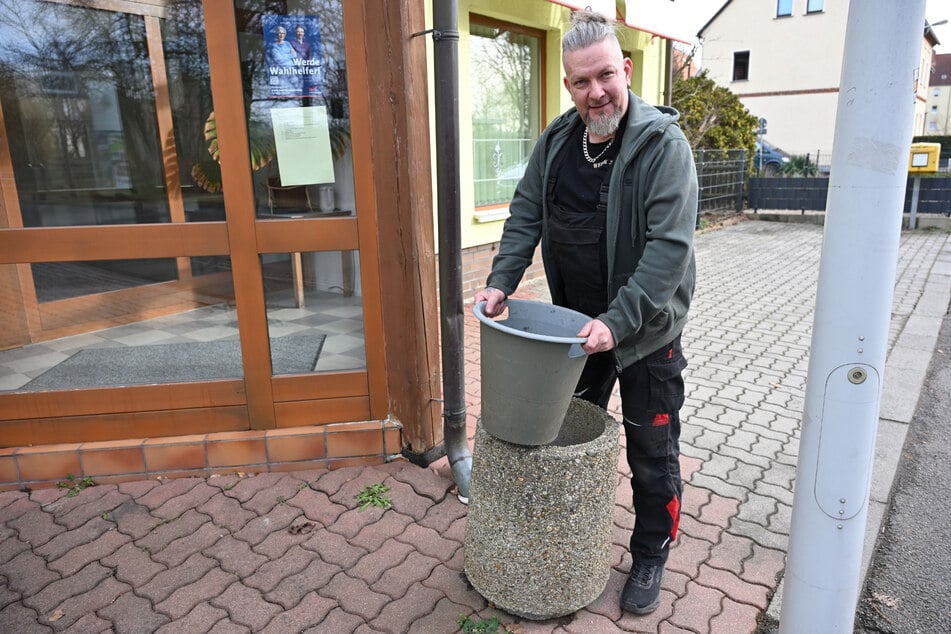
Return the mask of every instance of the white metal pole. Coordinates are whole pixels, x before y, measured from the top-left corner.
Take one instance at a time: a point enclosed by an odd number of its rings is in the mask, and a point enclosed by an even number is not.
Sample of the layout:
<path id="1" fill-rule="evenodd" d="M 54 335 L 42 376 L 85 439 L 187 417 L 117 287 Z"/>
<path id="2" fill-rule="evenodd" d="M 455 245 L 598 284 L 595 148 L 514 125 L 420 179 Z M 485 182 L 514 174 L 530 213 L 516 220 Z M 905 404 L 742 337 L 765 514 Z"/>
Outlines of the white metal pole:
<path id="1" fill-rule="evenodd" d="M 892 300 L 915 106 L 915 89 L 918 67 L 923 35 L 925 0 L 850 2 L 821 260 L 781 614 L 781 634 L 852 632 L 860 582 L 861 561 Z"/>

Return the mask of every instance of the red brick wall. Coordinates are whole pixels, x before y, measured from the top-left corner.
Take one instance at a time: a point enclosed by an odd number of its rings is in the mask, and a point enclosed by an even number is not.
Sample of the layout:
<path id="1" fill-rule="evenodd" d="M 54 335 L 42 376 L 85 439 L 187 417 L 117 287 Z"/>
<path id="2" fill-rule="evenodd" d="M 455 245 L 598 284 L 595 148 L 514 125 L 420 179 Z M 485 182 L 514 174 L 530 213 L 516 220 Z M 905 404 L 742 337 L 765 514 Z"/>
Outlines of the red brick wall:
<path id="1" fill-rule="evenodd" d="M 464 303 L 470 303 L 476 291 L 484 287 L 487 276 L 491 269 L 492 260 L 497 251 L 498 242 L 464 249 L 461 254 L 463 298 Z M 536 252 L 531 266 L 526 270 L 521 283 L 545 277 L 539 248 Z"/>

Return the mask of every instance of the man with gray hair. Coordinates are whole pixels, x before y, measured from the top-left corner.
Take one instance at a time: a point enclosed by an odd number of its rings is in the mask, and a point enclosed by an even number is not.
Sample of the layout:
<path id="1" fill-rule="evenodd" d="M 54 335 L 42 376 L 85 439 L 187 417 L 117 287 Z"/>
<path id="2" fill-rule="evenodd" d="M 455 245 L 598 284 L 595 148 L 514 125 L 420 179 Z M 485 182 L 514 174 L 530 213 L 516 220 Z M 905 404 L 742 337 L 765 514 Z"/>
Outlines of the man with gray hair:
<path id="1" fill-rule="evenodd" d="M 677 534 L 682 490 L 679 461 L 680 410 L 685 400 L 682 373 L 687 364 L 680 343 L 695 282 L 693 239 L 697 211 L 698 187 L 692 152 L 677 122 L 679 115 L 673 108 L 650 106 L 629 89 L 634 64 L 624 57 L 612 25 L 598 13 L 578 11 L 562 41 L 565 83 L 575 107 L 554 120 L 541 134 L 513 198 L 486 288 L 475 295 L 476 302 L 485 301 L 484 314 L 495 317 L 505 309 L 505 298 L 515 290 L 539 242 L 553 302 L 592 317 L 577 335 L 588 339 L 583 346 L 588 358 L 574 395 L 607 408 L 615 383 L 619 382 L 627 461 L 631 469 L 635 523 L 630 541 L 631 569 L 620 599 L 622 610 L 644 615 L 658 608 L 661 582 L 670 544 Z"/>

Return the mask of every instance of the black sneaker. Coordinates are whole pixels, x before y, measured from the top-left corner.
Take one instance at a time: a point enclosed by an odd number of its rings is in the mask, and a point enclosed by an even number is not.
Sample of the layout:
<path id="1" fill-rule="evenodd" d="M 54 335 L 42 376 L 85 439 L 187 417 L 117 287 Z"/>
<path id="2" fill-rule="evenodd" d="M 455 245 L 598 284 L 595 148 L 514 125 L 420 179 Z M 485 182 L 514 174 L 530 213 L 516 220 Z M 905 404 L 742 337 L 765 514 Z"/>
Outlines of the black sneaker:
<path id="1" fill-rule="evenodd" d="M 620 602 L 622 610 L 641 615 L 650 613 L 657 609 L 661 600 L 659 596 L 664 569 L 664 563 L 640 562 L 634 559 L 629 576 L 622 593 Z"/>

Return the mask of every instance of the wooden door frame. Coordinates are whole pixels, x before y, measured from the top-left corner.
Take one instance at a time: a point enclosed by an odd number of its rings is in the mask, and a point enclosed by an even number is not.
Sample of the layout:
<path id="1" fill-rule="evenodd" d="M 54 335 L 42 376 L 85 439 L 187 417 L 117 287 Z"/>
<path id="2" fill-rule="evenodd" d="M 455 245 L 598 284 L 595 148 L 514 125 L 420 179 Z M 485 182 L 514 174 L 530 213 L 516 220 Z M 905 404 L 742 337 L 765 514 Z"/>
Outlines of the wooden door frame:
<path id="1" fill-rule="evenodd" d="M 219 1 L 203 0 L 206 40 L 215 120 L 219 131 L 218 139 L 226 221 L 233 278 L 249 420 L 252 429 L 266 429 L 275 427 L 275 420 L 266 311 L 261 265 L 255 233 L 255 199 L 249 158 L 250 154 L 241 73 L 234 5 L 231 1 L 224 5 Z"/>
<path id="2" fill-rule="evenodd" d="M 373 166 L 371 178 L 364 178 L 365 185 L 373 187 L 378 213 L 375 234 L 381 236 L 374 250 L 385 265 L 377 270 L 385 306 L 381 327 L 385 344 L 385 390 L 389 415 L 403 424 L 404 453 L 420 457 L 439 445 L 443 440 L 438 302 L 437 297 L 433 188 L 431 161 L 427 64 L 427 43 L 424 6 L 416 0 L 347 0 L 347 7 L 364 26 L 360 42 L 348 37 L 348 59 L 354 60 L 352 80 L 367 88 L 351 92 L 351 107 L 355 128 L 372 141 L 372 153 L 359 159 L 354 155 L 355 164 Z M 362 130 L 365 121 L 370 128 Z"/>

